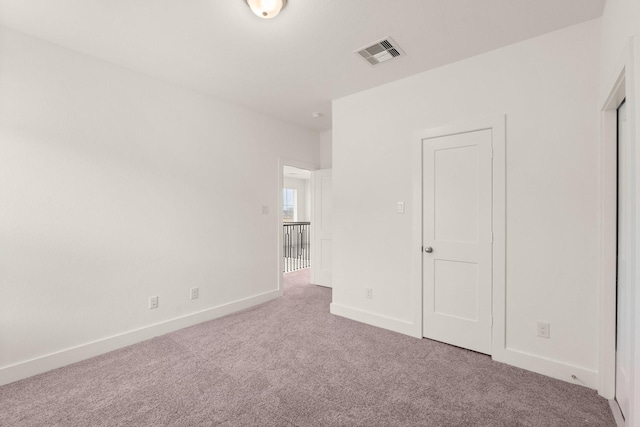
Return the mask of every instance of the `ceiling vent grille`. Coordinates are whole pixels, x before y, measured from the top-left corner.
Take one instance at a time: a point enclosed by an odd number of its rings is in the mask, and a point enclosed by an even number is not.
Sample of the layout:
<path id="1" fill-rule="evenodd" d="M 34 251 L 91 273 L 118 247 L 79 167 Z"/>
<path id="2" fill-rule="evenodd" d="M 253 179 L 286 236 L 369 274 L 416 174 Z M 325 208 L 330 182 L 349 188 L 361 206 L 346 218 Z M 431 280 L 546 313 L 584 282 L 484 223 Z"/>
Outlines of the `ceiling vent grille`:
<path id="1" fill-rule="evenodd" d="M 405 55 L 404 51 L 389 37 L 387 37 L 373 44 L 355 51 L 358 54 L 371 65 L 376 65 L 394 58 Z"/>

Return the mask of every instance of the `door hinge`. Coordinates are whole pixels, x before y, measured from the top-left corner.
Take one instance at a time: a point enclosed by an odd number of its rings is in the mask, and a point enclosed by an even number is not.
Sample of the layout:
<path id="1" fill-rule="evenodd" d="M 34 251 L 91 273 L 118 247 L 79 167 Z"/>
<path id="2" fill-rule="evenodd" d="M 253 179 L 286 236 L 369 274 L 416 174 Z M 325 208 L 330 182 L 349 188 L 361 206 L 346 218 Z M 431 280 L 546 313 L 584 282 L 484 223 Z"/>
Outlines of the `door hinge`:
<path id="1" fill-rule="evenodd" d="M 495 242 L 494 241 L 494 235 L 492 231 L 491 233 L 491 243 Z"/>
<path id="2" fill-rule="evenodd" d="M 493 327 L 493 318 L 491 315 L 490 320 L 490 326 Z"/>

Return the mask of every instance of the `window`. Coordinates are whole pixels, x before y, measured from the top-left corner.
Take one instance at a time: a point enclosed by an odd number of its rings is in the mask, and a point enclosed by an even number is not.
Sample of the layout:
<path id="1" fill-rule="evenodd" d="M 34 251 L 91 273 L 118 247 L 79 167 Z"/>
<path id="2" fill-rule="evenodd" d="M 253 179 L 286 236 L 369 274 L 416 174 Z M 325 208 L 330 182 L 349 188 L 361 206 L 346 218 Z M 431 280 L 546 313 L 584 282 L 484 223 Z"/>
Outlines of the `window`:
<path id="1" fill-rule="evenodd" d="M 295 222 L 297 219 L 297 210 L 296 206 L 297 202 L 297 190 L 284 188 L 283 191 L 283 222 Z"/>

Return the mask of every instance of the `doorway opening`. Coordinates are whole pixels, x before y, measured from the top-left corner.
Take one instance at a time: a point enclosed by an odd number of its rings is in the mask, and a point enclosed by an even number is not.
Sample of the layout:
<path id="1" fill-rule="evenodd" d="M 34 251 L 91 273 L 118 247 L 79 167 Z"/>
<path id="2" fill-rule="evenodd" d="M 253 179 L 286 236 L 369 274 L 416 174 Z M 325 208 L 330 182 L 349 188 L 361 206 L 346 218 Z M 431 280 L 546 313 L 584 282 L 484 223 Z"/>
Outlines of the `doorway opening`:
<path id="1" fill-rule="evenodd" d="M 300 280 L 308 284 L 305 278 L 310 276 L 312 247 L 312 227 L 313 191 L 312 178 L 314 166 L 306 163 L 294 160 L 281 158 L 278 166 L 279 182 L 277 211 L 278 243 L 277 251 L 278 281 L 278 290 L 283 294 L 291 289 L 291 283 L 300 284 Z"/>
<path id="2" fill-rule="evenodd" d="M 310 179 L 311 171 L 284 165 L 283 170 L 282 203 L 280 207 L 282 219 L 282 272 L 287 273 L 303 269 L 310 268 L 311 264 L 311 189 Z"/>
<path id="3" fill-rule="evenodd" d="M 284 293 L 283 274 L 295 274 L 310 278 L 309 284 L 332 287 L 332 250 L 331 226 L 332 198 L 332 169 L 316 169 L 313 164 L 281 158 L 279 162 L 278 227 L 278 246 L 277 250 L 278 274 L 278 290 Z"/>

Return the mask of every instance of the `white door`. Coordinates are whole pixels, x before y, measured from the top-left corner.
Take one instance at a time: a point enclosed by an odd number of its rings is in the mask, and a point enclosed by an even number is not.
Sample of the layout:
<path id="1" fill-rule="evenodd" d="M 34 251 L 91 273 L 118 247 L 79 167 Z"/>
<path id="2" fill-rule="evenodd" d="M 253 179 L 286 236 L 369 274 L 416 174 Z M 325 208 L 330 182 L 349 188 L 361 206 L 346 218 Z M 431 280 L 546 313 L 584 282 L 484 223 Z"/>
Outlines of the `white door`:
<path id="1" fill-rule="evenodd" d="M 491 354 L 492 248 L 492 130 L 486 129 L 477 131 L 423 139 L 423 336 L 486 354 Z"/>
<path id="2" fill-rule="evenodd" d="M 633 258 L 632 222 L 634 218 L 632 198 L 633 198 L 633 188 L 629 165 L 634 160 L 629 149 L 629 141 L 627 137 L 627 118 L 625 102 L 618 109 L 618 250 L 617 283 L 617 322 L 616 345 L 616 399 L 623 414 L 628 414 L 629 404 L 631 353 L 630 343 L 631 339 L 630 287 L 632 278 Z"/>
<path id="3" fill-rule="evenodd" d="M 332 287 L 332 172 L 330 169 L 314 171 L 311 178 L 313 190 L 313 197 L 314 203 L 311 221 L 312 238 L 311 267 L 311 283 L 328 287 Z"/>

